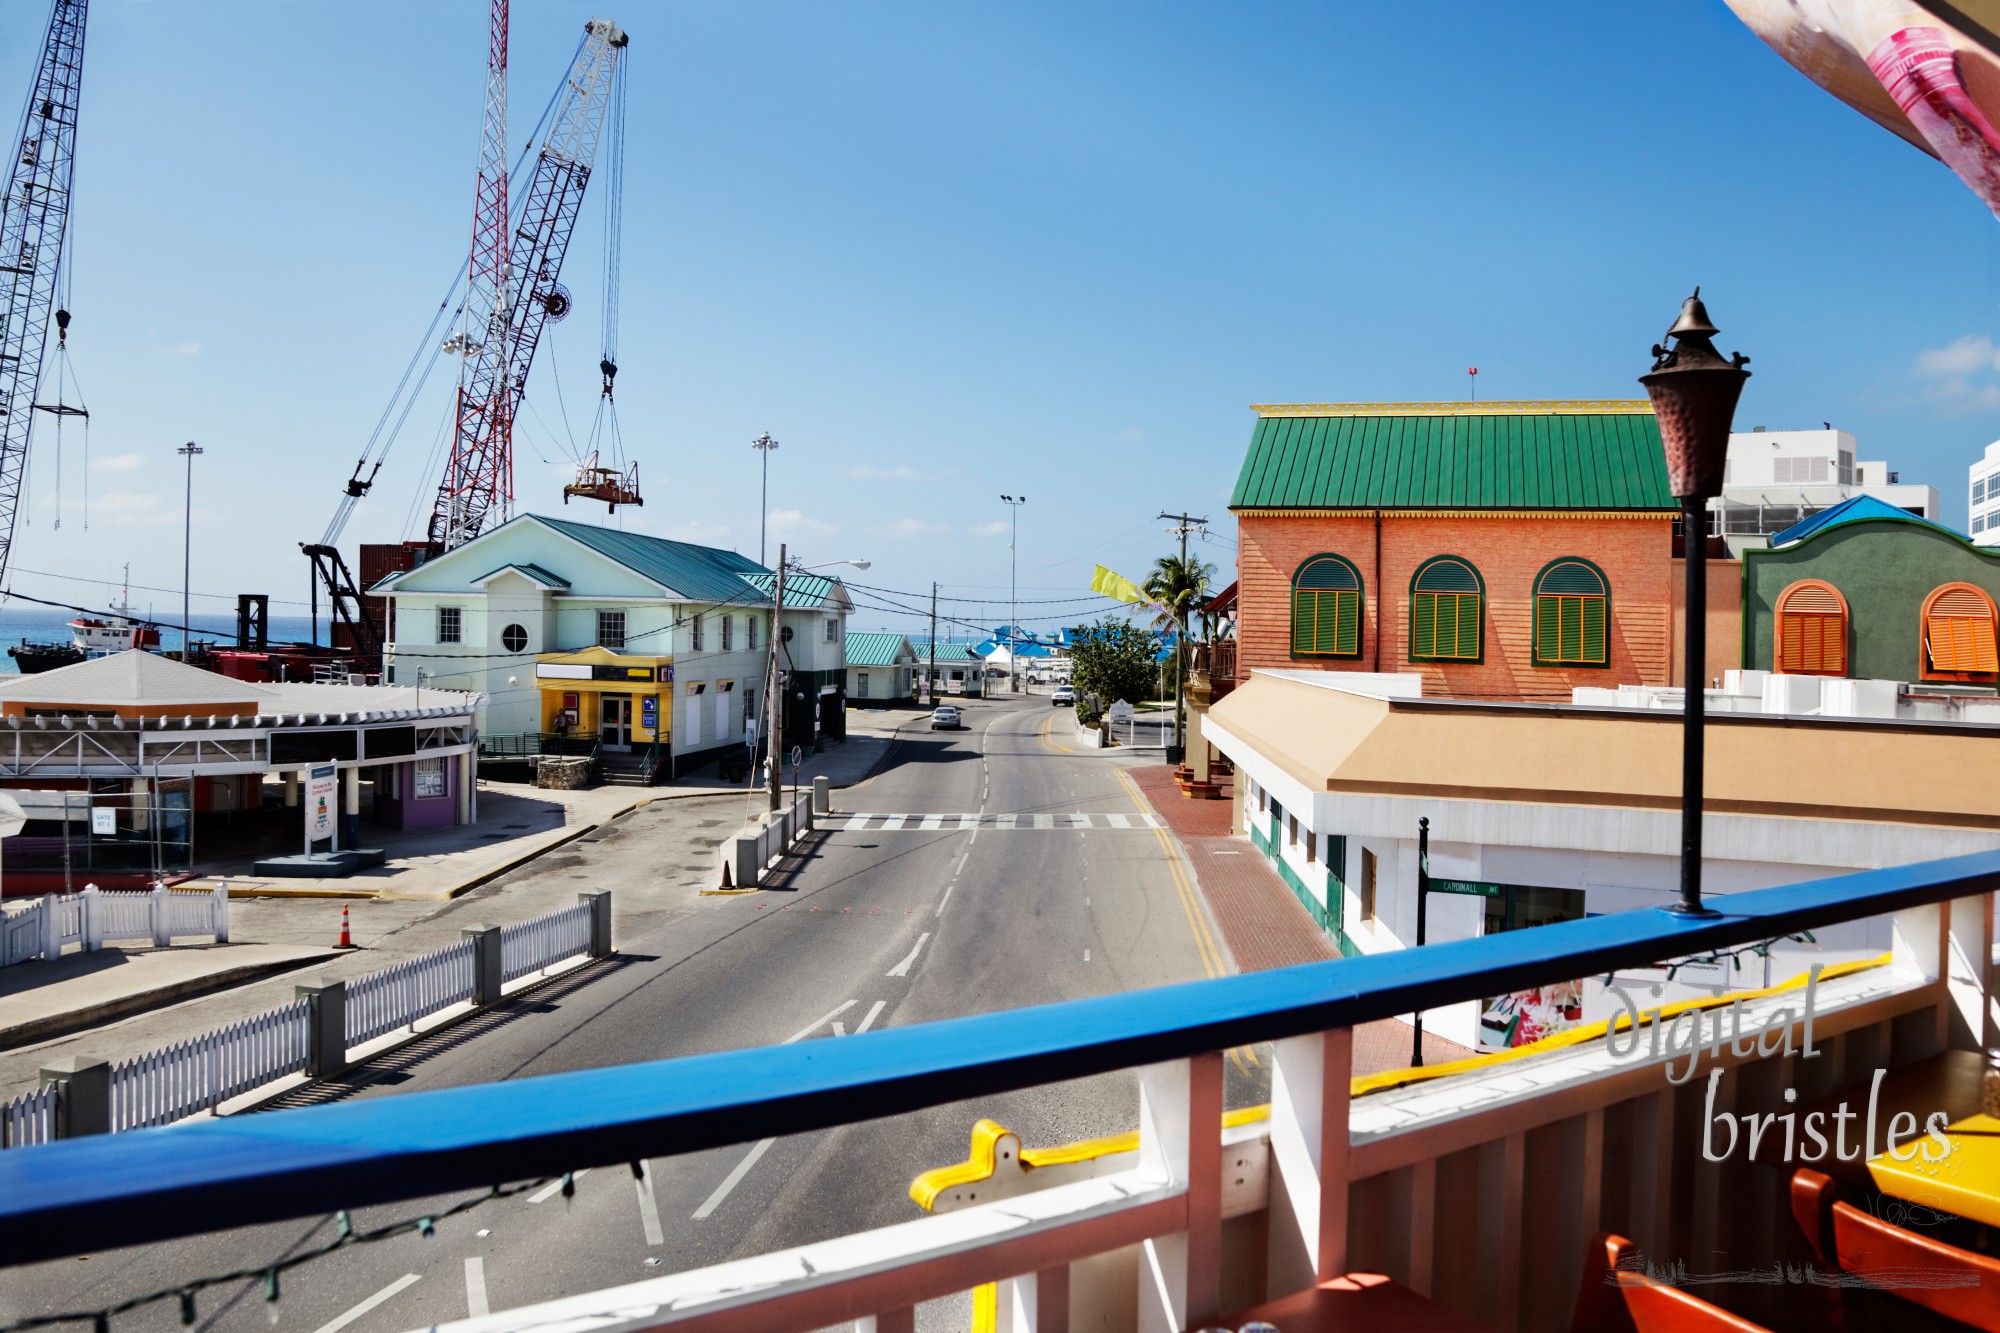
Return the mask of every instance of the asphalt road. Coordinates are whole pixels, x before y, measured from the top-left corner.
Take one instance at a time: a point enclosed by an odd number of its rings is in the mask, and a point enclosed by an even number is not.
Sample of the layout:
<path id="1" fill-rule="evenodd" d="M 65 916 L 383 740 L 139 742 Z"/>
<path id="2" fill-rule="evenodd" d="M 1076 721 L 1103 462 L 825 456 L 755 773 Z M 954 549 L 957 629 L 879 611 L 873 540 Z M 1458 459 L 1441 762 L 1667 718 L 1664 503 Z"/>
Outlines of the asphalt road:
<path id="1" fill-rule="evenodd" d="M 654 907 L 615 913 L 616 959 L 571 975 L 296 1099 L 378 1096 L 788 1041 L 835 1040 L 866 1030 L 1203 978 L 1222 969 L 1213 931 L 1170 834 L 1153 826 L 1120 769 L 1140 755 L 1072 750 L 1066 712 L 1037 700 L 968 702 L 963 732 L 906 731 L 886 770 L 838 796 L 838 812 L 773 888 L 737 897 L 648 898 Z M 598 1169 L 579 1179 L 573 1200 L 552 1192 L 492 1202 L 439 1226 L 433 1239 L 411 1236 L 334 1253 L 286 1276 L 277 1326 L 300 1333 L 389 1333 L 731 1259 L 918 1216 L 906 1189 L 918 1171 L 963 1159 L 973 1121 L 990 1115 L 1040 1145 L 1131 1129 L 1137 1119 L 1137 1077 L 1121 1074 L 828 1131 L 649 1162 L 638 1181 L 626 1170 Z M 255 1266 L 332 1236 L 330 1219 L 215 1232 L 189 1241 L 8 1270 L 0 1286 L 0 1319 L 92 1308 L 199 1275 Z M 520 872 L 560 890 L 653 883 L 684 852 L 659 836 L 657 810 L 645 810 Z M 197 1328 L 270 1329 L 260 1284 L 237 1282 L 199 1300 Z M 1265 1069 L 1246 1051 L 1232 1055 L 1227 1101 L 1240 1106 L 1267 1096 Z M 178 1308 L 171 1301 L 117 1318 L 115 1332 L 179 1328 Z M 449 1199 L 362 1211 L 354 1221 L 363 1229 L 448 1204 Z M 717 829 L 741 822 L 743 800 L 713 801 Z"/>

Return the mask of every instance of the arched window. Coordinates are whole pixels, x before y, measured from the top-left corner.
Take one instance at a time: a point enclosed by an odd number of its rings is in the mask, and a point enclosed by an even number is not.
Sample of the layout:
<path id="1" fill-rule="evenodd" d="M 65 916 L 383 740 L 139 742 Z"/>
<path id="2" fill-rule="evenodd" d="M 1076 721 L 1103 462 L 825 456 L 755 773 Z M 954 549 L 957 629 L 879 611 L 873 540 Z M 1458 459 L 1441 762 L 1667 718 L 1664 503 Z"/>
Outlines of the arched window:
<path id="1" fill-rule="evenodd" d="M 1459 557 L 1437 556 L 1421 565 L 1412 580 L 1409 652 L 1410 660 L 1480 661 L 1483 649 L 1482 628 L 1483 584 L 1475 568 Z"/>
<path id="2" fill-rule="evenodd" d="M 1608 662 L 1609 593 L 1607 581 L 1597 566 L 1579 558 L 1563 558 L 1544 567 L 1534 584 L 1534 659 L 1537 665 L 1568 666 L 1605 666 Z"/>
<path id="3" fill-rule="evenodd" d="M 1952 583 L 1932 591 L 1922 606 L 1923 673 L 1926 678 L 1993 677 L 2000 669 L 2000 654 L 1996 654 L 1996 615 L 1994 599 L 1984 591 L 1967 583 Z"/>
<path id="4" fill-rule="evenodd" d="M 1335 657 L 1359 657 L 1362 583 L 1352 563 L 1337 555 L 1325 554 L 1312 557 L 1300 565 L 1294 575 L 1292 596 L 1291 649 L 1294 656 Z"/>
<path id="5" fill-rule="evenodd" d="M 1780 673 L 1843 676 L 1847 675 L 1847 632 L 1848 610 L 1843 597 L 1832 585 L 1816 580 L 1805 580 L 1788 586 L 1778 597 L 1775 610 L 1774 670 Z"/>

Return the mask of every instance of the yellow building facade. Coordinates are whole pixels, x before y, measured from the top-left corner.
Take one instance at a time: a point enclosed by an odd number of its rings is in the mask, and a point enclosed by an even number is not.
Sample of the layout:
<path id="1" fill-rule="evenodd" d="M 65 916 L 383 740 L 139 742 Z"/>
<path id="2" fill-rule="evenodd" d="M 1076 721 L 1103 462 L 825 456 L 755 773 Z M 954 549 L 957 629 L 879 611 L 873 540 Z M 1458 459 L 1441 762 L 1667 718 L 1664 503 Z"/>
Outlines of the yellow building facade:
<path id="1" fill-rule="evenodd" d="M 573 652 L 541 654 L 535 662 L 542 731 L 596 736 L 608 751 L 622 751 L 670 741 L 674 672 L 672 655 L 650 656 L 616 652 L 596 645 Z"/>

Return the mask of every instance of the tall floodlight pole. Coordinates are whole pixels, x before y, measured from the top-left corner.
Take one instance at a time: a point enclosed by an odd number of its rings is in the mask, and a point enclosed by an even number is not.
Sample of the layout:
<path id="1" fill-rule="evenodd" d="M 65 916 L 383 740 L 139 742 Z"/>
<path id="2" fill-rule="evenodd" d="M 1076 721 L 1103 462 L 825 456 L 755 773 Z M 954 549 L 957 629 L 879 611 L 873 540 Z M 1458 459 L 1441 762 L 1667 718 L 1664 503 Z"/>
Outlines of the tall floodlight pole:
<path id="1" fill-rule="evenodd" d="M 1009 505 L 1012 528 L 1010 539 L 1010 606 L 1007 639 L 1010 662 L 1009 667 L 1010 693 L 1019 693 L 1018 664 L 1019 631 L 1017 621 L 1018 509 L 1027 502 L 1025 495 L 1018 497 L 1003 494 L 1000 498 Z"/>
<path id="2" fill-rule="evenodd" d="M 751 447 L 759 451 L 762 459 L 762 479 L 760 485 L 760 535 L 759 564 L 765 563 L 766 546 L 765 531 L 768 513 L 768 461 L 770 452 L 779 447 L 779 443 L 766 432 L 752 442 Z"/>
<path id="3" fill-rule="evenodd" d="M 1725 360 L 1711 344 L 1715 329 L 1695 288 L 1667 335 L 1673 346 L 1654 344 L 1652 370 L 1639 378 L 1652 401 L 1673 494 L 1682 501 L 1685 568 L 1685 627 L 1682 831 L 1680 898 L 1665 910 L 1688 916 L 1716 916 L 1701 900 L 1706 660 L 1705 568 L 1708 501 L 1720 492 L 1734 410 L 1746 379 L 1748 358 L 1737 352 Z"/>
<path id="4" fill-rule="evenodd" d="M 184 501 L 184 574 L 183 581 L 182 660 L 186 661 L 188 657 L 190 629 L 191 522 L 191 484 L 193 459 L 205 451 L 193 442 L 188 442 L 175 451 L 186 459 L 186 497 Z"/>

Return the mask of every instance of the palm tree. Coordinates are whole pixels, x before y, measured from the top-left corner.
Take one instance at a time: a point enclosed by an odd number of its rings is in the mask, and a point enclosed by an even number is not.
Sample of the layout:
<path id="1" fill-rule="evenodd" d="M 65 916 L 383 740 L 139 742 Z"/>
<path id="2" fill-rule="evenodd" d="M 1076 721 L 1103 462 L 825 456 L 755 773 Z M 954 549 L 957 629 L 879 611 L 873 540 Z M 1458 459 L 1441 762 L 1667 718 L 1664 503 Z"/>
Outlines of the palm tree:
<path id="1" fill-rule="evenodd" d="M 1142 585 L 1144 591 L 1163 607 L 1153 627 L 1163 630 L 1171 626 L 1179 630 L 1175 651 L 1176 674 L 1175 745 L 1182 745 L 1184 733 L 1184 702 L 1181 696 L 1181 683 L 1185 678 L 1188 656 L 1188 630 L 1191 615 L 1199 612 L 1205 637 L 1212 629 L 1212 618 L 1204 608 L 1215 572 L 1214 567 L 1193 556 L 1167 555 L 1158 559 Z"/>

